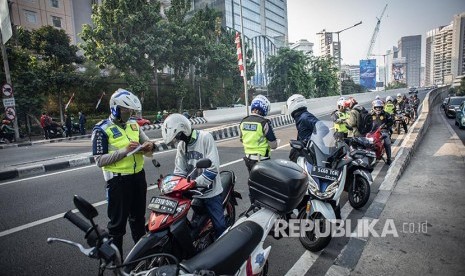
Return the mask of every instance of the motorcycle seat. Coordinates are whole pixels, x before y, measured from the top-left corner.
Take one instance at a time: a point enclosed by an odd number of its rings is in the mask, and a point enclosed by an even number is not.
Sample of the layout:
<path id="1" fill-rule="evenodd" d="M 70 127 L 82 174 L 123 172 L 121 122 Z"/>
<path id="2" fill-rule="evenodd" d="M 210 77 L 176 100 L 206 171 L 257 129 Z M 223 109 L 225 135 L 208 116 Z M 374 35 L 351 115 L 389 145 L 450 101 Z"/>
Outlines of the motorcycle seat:
<path id="1" fill-rule="evenodd" d="M 220 178 L 223 189 L 222 196 L 223 202 L 226 197 L 227 197 L 229 190 L 235 179 L 234 172 L 230 171 L 221 171 L 220 174 Z"/>
<path id="2" fill-rule="evenodd" d="M 192 258 L 181 262 L 180 266 L 189 273 L 194 273 L 195 271 L 206 270 L 214 271 L 218 275 L 234 275 L 249 257 L 261 240 L 263 236 L 263 229 L 256 223 L 252 221 L 246 221 L 233 228 L 204 250 Z"/>

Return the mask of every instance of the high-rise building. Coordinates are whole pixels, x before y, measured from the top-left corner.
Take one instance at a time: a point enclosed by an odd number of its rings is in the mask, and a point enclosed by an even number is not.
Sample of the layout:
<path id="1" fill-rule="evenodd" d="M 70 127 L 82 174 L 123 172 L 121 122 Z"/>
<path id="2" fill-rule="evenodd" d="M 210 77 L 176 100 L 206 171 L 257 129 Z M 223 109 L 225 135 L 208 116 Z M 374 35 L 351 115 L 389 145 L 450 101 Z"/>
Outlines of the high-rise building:
<path id="1" fill-rule="evenodd" d="M 12 23 L 17 26 L 21 26 L 29 30 L 39 29 L 40 27 L 50 25 L 56 28 L 64 30 L 70 37 L 72 44 L 75 44 L 77 40 L 77 34 L 76 34 L 74 17 L 73 2 L 77 2 L 70 0 L 11 0 L 12 5 L 10 10 Z M 88 14 L 89 22 L 90 20 L 90 14 Z"/>
<path id="2" fill-rule="evenodd" d="M 452 62 L 451 67 L 451 72 L 454 78 L 458 76 L 465 75 L 465 12 L 454 16 L 453 20 L 452 39 L 452 54 L 451 58 Z"/>
<path id="3" fill-rule="evenodd" d="M 442 84 L 449 83 L 453 80 L 452 73 L 452 43 L 453 23 L 448 24 L 450 25 L 439 27 L 438 32 L 434 35 L 433 46 L 434 51 L 433 58 L 433 84 Z"/>
<path id="4" fill-rule="evenodd" d="M 421 35 L 411 36 L 401 37 L 398 43 L 399 53 L 399 58 L 405 58 L 406 64 L 406 75 L 405 75 L 407 86 L 420 86 L 420 77 L 421 69 L 420 71 L 421 63 Z"/>
<path id="5" fill-rule="evenodd" d="M 331 32 L 327 32 L 323 29 L 319 34 L 320 52 L 320 56 L 329 56 L 333 57 L 338 61 L 340 57 L 340 42 L 334 41 L 333 38 L 333 33 Z"/>
<path id="6" fill-rule="evenodd" d="M 268 79 L 265 66 L 267 57 L 276 53 L 278 48 L 287 46 L 288 38 L 287 0 L 242 0 L 242 18 L 244 34 L 246 40 L 249 46 L 254 51 L 255 71 L 255 75 L 252 80 L 252 85 L 260 87 L 265 87 L 268 83 Z M 192 0 L 192 7 L 193 11 L 202 9 L 207 6 L 213 8 L 222 12 L 223 16 L 222 26 L 241 32 L 241 11 L 240 0 Z"/>
<path id="7" fill-rule="evenodd" d="M 425 85 L 430 86 L 434 84 L 434 41 L 435 37 L 440 31 L 442 27 L 441 27 L 433 29 L 427 32 L 426 37 L 426 47 L 425 51 L 426 53 L 425 74 Z"/>

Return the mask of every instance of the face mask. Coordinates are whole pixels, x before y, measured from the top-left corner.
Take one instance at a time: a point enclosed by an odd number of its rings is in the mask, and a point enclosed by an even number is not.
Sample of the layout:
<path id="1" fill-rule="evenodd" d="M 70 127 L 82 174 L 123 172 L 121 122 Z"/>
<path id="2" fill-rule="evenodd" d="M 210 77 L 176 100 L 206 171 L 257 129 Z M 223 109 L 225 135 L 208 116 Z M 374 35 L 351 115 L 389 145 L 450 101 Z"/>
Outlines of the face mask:
<path id="1" fill-rule="evenodd" d="M 132 115 L 132 112 L 134 111 L 127 109 L 121 108 L 120 111 L 120 118 L 121 122 L 127 122 Z"/>

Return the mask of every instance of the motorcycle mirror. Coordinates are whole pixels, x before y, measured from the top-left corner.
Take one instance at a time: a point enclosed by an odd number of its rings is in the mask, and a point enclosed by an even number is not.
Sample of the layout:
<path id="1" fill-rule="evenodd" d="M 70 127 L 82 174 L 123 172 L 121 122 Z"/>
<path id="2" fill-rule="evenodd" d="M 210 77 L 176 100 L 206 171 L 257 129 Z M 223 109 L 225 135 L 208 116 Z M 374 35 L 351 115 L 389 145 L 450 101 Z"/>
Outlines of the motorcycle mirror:
<path id="1" fill-rule="evenodd" d="M 91 220 L 97 216 L 98 216 L 98 212 L 95 207 L 91 205 L 91 204 L 81 197 L 77 195 L 74 195 L 73 202 L 76 207 L 83 215 L 85 217 L 90 220 Z"/>
<path id="2" fill-rule="evenodd" d="M 204 158 L 197 161 L 196 166 L 196 168 L 207 168 L 211 167 L 212 163 L 212 161 L 210 159 Z"/>
<path id="3" fill-rule="evenodd" d="M 152 159 L 152 164 L 157 168 L 161 166 L 159 162 L 155 159 Z"/>

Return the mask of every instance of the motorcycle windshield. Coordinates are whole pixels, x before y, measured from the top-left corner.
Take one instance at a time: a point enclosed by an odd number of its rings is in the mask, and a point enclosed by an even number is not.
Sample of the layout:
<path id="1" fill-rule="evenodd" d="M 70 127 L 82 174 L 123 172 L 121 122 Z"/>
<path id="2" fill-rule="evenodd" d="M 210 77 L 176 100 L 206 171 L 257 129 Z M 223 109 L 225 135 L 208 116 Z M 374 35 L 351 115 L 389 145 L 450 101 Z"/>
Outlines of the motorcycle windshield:
<path id="1" fill-rule="evenodd" d="M 336 145 L 336 141 L 334 137 L 334 128 L 332 122 L 324 121 L 318 121 L 315 125 L 311 138 L 309 142 L 309 146 L 319 150 L 322 154 L 328 155 L 335 149 Z"/>

